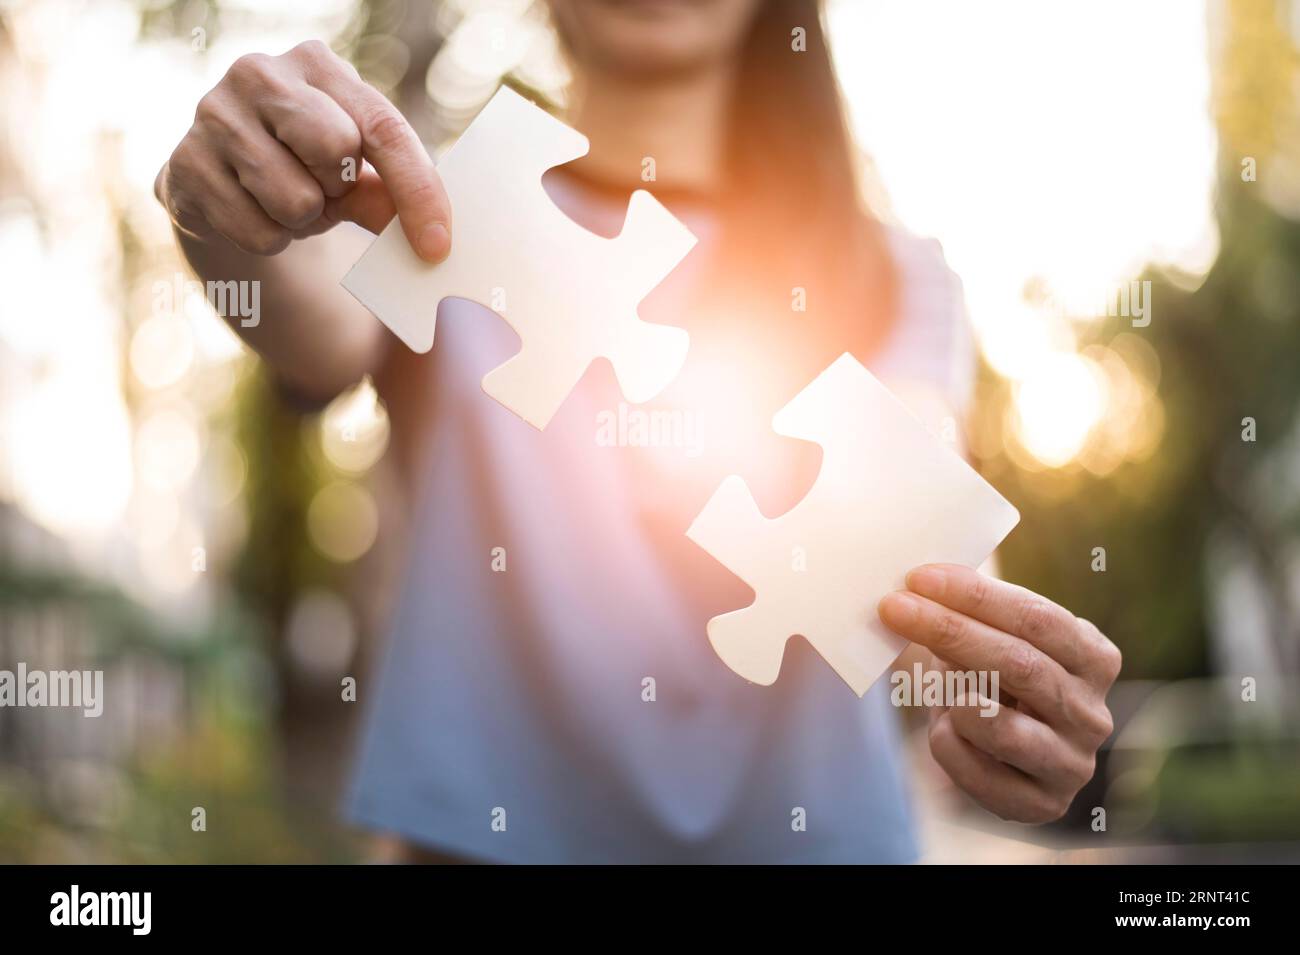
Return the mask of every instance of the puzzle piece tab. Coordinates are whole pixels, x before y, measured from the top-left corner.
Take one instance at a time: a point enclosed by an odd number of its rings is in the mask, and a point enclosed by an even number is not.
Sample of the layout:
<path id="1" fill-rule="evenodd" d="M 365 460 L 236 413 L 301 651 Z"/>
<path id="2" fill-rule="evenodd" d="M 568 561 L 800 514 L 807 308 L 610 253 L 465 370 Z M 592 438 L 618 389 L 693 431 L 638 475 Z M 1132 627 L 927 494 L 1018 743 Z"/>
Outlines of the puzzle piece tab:
<path id="1" fill-rule="evenodd" d="M 823 449 L 822 467 L 811 491 L 789 511 L 772 520 L 762 515 L 742 478 L 726 478 L 687 531 L 686 535 L 753 588 L 757 598 L 749 607 L 712 618 L 706 628 L 713 648 L 730 668 L 752 682 L 768 685 L 777 679 L 788 637 L 803 635 L 860 697 L 873 684 L 907 644 L 884 626 L 874 608 L 887 592 L 903 588 L 906 571 L 922 563 L 947 562 L 978 566 L 1019 521 L 1019 512 L 949 448 L 944 446 L 857 360 L 845 353 L 793 398 L 772 420 L 776 433 L 819 443 Z"/>
<path id="2" fill-rule="evenodd" d="M 484 377 L 483 390 L 534 426 L 543 429 L 595 358 L 610 360 L 624 395 L 632 404 L 647 401 L 668 385 L 683 364 L 690 341 L 682 328 L 644 322 L 637 316 L 637 305 L 695 245 L 695 237 L 645 190 L 632 194 L 623 233 L 611 240 L 582 229 L 553 205 L 540 183 L 546 170 L 586 155 L 588 139 L 503 86 L 437 165 L 453 210 L 452 247 L 449 258 L 436 266 L 422 262 L 410 247 L 396 220 L 385 229 L 342 281 L 344 286 L 415 352 L 427 352 L 433 345 L 437 304 L 446 297 L 468 298 L 492 309 L 513 327 L 522 341 L 520 352 Z"/>

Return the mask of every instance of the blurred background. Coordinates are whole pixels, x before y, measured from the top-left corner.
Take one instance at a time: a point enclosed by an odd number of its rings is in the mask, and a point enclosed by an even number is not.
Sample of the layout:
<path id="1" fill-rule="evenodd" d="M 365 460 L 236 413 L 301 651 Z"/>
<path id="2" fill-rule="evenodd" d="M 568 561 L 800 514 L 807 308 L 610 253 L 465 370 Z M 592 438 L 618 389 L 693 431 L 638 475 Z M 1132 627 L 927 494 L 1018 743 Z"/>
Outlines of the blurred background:
<path id="1" fill-rule="evenodd" d="M 930 861 L 1300 861 L 1300 0 L 1153 0 L 1074 3 L 830 0 L 830 30 L 877 214 L 939 239 L 965 287 L 983 358 L 976 412 L 965 425 L 974 462 L 1024 516 L 1000 554 L 1002 573 L 1094 620 L 1125 652 L 1125 672 L 1110 698 L 1118 729 L 1067 818 L 1043 830 L 1006 825 L 952 797 L 937 777 L 919 782 Z M 185 273 L 151 188 L 158 169 L 190 124 L 195 104 L 238 56 L 323 38 L 401 105 L 430 143 L 456 133 L 504 77 L 559 104 L 565 79 L 541 5 L 524 0 L 0 0 L 0 668 L 97 669 L 130 702 L 89 721 L 77 711 L 0 709 L 0 862 L 347 861 L 368 858 L 368 840 L 336 820 L 360 706 L 340 703 L 344 680 L 365 684 L 396 576 L 384 531 L 402 522 L 385 460 L 388 419 L 368 382 L 309 417 L 285 406 Z M 193 808 L 224 817 L 219 840 L 194 837 Z M 925 776 L 924 732 L 916 722 L 917 765 Z"/>

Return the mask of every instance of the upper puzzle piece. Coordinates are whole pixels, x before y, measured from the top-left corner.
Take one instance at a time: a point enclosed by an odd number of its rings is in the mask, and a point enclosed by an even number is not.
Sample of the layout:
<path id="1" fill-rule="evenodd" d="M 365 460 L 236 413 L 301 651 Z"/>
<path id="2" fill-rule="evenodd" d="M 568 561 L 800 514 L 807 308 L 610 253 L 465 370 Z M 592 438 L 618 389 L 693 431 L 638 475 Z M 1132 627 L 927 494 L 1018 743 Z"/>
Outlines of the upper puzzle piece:
<path id="1" fill-rule="evenodd" d="M 1018 511 L 949 448 L 937 439 L 856 359 L 844 353 L 774 416 L 773 427 L 778 434 L 817 442 L 824 449 L 821 469 L 812 490 L 788 512 L 772 520 L 762 516 L 742 479 L 731 475 L 720 485 L 686 534 L 754 589 L 757 598 L 749 607 L 712 618 L 706 628 L 714 649 L 731 669 L 752 682 L 768 685 L 777 679 L 787 638 L 802 634 L 860 697 L 907 645 L 880 622 L 875 607 L 887 592 L 903 588 L 907 571 L 923 563 L 948 562 L 975 566 L 982 562 L 1019 521 Z"/>
<path id="2" fill-rule="evenodd" d="M 584 230 L 555 207 L 540 184 L 544 172 L 588 153 L 588 139 L 503 86 L 437 165 L 453 211 L 451 255 L 440 265 L 425 264 L 411 248 L 394 219 L 345 277 L 342 284 L 414 351 L 427 352 L 433 345 L 437 304 L 446 297 L 468 298 L 493 309 L 513 327 L 522 341 L 520 352 L 483 378 L 483 390 L 535 427 L 543 429 L 596 357 L 609 358 L 624 396 L 633 404 L 647 401 L 663 389 L 679 371 L 690 343 L 684 329 L 640 321 L 636 306 L 695 245 L 695 237 L 645 190 L 632 194 L 623 233 L 611 240 Z"/>

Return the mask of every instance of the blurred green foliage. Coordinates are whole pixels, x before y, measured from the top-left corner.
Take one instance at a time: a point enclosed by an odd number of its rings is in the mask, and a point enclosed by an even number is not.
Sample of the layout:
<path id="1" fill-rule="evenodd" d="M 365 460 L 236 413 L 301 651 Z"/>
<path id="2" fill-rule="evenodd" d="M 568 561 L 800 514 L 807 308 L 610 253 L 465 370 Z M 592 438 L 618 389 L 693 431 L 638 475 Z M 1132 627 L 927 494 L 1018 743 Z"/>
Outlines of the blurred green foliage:
<path id="1" fill-rule="evenodd" d="M 1266 585 L 1282 608 L 1290 601 L 1284 555 L 1300 531 L 1300 509 L 1285 500 L 1286 489 L 1267 487 L 1274 451 L 1294 436 L 1300 399 L 1300 227 L 1255 198 L 1233 166 L 1226 168 L 1219 206 L 1222 252 L 1203 284 L 1191 293 L 1158 272 L 1144 276 L 1152 281 L 1153 321 L 1141 333 L 1160 355 L 1161 375 L 1157 393 L 1166 410 L 1164 437 L 1157 454 L 1099 478 L 1079 469 L 1067 475 L 1021 471 L 1003 458 L 988 467 L 1022 511 L 1022 525 L 999 551 L 1005 575 L 1092 620 L 1125 651 L 1125 678 L 1175 679 L 1209 674 L 1205 546 L 1214 530 L 1225 524 L 1239 531 L 1268 575 Z M 1095 327 L 1093 341 L 1104 343 L 1132 329 L 1125 318 L 1109 318 Z M 1003 405 L 1009 401 L 1008 384 L 986 372 L 984 400 Z M 1106 547 L 1107 572 L 1091 572 L 1092 548 Z M 1242 441 L 1243 419 L 1257 421 L 1257 440 Z M 1275 490 L 1284 497 L 1278 514 L 1269 495 Z"/>

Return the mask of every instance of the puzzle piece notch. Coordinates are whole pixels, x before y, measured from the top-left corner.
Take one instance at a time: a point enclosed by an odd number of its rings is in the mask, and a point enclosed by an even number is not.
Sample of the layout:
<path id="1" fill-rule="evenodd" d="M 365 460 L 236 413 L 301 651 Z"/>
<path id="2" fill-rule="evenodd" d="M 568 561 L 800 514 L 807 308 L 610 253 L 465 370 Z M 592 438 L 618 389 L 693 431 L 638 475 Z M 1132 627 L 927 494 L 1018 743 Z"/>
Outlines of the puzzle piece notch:
<path id="1" fill-rule="evenodd" d="M 483 390 L 534 426 L 543 429 L 593 361 L 602 357 L 610 361 L 627 400 L 646 402 L 670 383 L 685 361 L 690 339 L 684 329 L 641 321 L 637 305 L 695 245 L 695 237 L 656 200 L 643 189 L 633 193 L 622 232 L 612 240 L 584 230 L 554 206 L 540 183 L 545 171 L 586 154 L 586 138 L 503 86 L 437 166 L 454 211 L 451 255 L 437 266 L 424 263 L 410 248 L 397 222 L 390 223 L 344 279 L 344 286 L 416 352 L 427 352 L 434 342 L 437 304 L 445 298 L 464 298 L 486 305 L 511 325 L 522 341 L 518 354 L 483 377 Z"/>
<path id="2" fill-rule="evenodd" d="M 787 512 L 771 520 L 762 515 L 742 479 L 734 475 L 723 481 L 686 534 L 750 586 L 756 595 L 753 605 L 710 619 L 707 634 L 717 653 L 731 669 L 752 682 L 769 685 L 778 677 L 787 639 L 802 634 L 859 696 L 864 694 L 906 644 L 879 621 L 874 607 L 887 592 L 903 587 L 906 571 L 922 563 L 951 562 L 975 566 L 984 560 L 1020 519 L 1017 511 L 958 456 L 931 435 L 917 419 L 852 356 L 845 353 L 774 416 L 774 429 L 788 436 L 817 441 L 824 449 L 822 468 L 811 491 Z"/>

